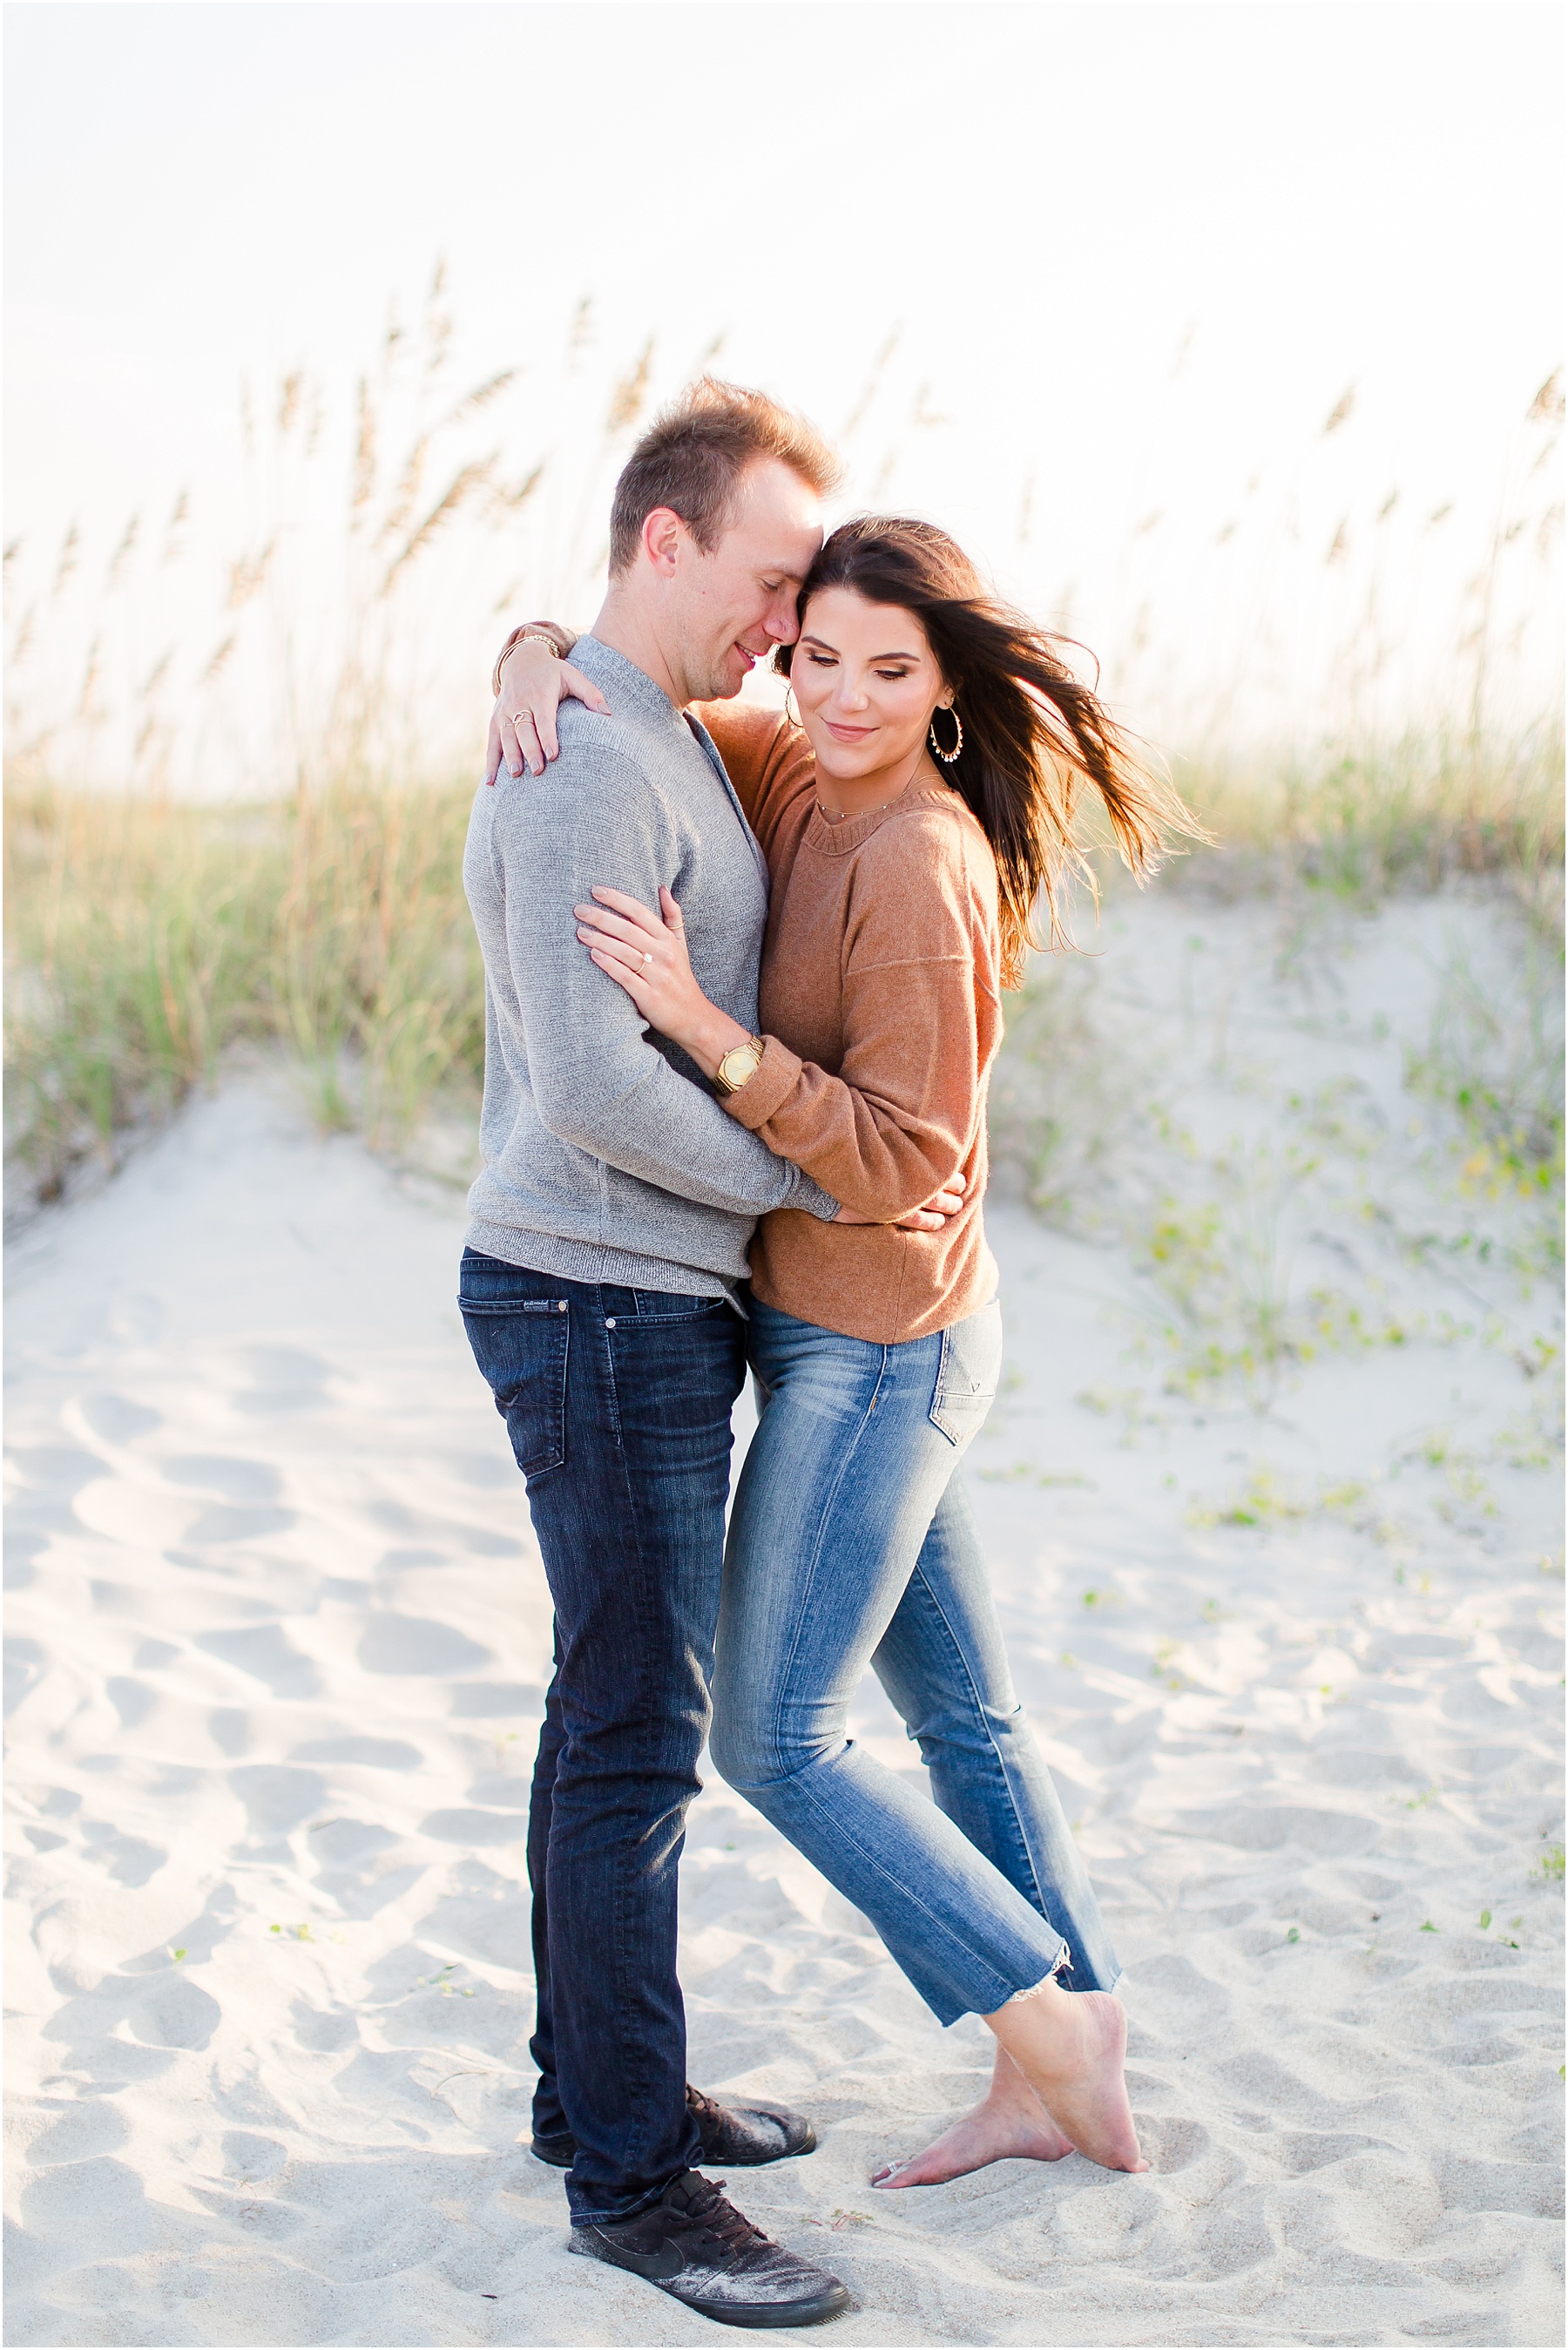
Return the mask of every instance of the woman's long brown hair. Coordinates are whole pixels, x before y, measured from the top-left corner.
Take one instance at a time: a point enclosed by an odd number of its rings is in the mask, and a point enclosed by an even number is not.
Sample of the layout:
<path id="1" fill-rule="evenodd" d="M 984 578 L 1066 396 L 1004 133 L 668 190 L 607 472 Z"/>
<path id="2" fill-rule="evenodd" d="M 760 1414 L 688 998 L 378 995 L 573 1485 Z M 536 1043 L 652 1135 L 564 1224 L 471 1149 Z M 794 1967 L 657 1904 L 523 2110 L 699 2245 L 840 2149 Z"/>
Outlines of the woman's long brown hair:
<path id="1" fill-rule="evenodd" d="M 1020 985 L 1042 899 L 1052 948 L 1068 942 L 1064 900 L 1073 879 L 1095 882 L 1074 824 L 1083 785 L 1096 787 L 1124 860 L 1140 882 L 1151 876 L 1176 837 L 1208 837 L 1172 787 L 1143 764 L 1096 694 L 1075 677 L 1057 649 L 1065 644 L 989 595 L 972 564 L 950 537 L 934 525 L 911 518 L 865 516 L 842 524 L 826 541 L 801 589 L 800 610 L 823 588 L 846 587 L 871 603 L 911 610 L 922 623 L 962 724 L 962 751 L 942 772 L 978 818 L 993 850 L 998 869 L 1002 985 Z M 787 676 L 792 648 L 780 647 L 774 663 Z"/>

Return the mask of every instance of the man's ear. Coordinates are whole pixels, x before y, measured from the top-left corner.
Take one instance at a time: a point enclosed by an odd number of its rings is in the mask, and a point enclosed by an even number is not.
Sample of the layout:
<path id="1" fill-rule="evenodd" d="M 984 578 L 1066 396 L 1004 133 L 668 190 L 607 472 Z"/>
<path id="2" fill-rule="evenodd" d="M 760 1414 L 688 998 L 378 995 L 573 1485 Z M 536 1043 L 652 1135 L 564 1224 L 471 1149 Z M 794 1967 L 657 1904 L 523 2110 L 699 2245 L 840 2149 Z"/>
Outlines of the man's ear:
<path id="1" fill-rule="evenodd" d="M 641 537 L 644 553 L 661 578 L 673 578 L 677 565 L 680 538 L 686 528 L 680 517 L 670 507 L 658 507 L 649 513 L 642 524 Z"/>

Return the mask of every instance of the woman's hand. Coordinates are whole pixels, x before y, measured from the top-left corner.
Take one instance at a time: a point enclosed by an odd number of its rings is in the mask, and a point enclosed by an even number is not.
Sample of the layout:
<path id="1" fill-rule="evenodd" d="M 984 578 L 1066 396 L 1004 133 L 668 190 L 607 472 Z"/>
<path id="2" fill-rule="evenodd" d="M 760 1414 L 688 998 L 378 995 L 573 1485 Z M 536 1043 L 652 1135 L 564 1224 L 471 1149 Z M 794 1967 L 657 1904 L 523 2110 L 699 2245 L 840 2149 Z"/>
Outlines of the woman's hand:
<path id="1" fill-rule="evenodd" d="M 545 764 L 559 755 L 555 715 L 562 699 L 574 698 L 594 712 L 607 714 L 609 706 L 601 691 L 583 674 L 536 639 L 526 639 L 514 646 L 500 668 L 500 694 L 493 709 L 487 742 L 485 784 L 493 786 L 504 761 L 512 778 L 518 778 L 525 766 L 531 775 L 542 773 Z"/>
<path id="2" fill-rule="evenodd" d="M 591 904 L 577 904 L 578 935 L 596 964 L 625 990 L 648 1024 L 684 1050 L 712 1078 L 726 1053 L 752 1040 L 749 1033 L 706 998 L 691 973 L 680 908 L 667 887 L 660 887 L 659 915 L 625 892 L 596 885 Z M 939 1231 L 962 1207 L 967 1178 L 958 1171 L 923 1205 L 897 1219 L 895 1228 L 919 1232 Z M 871 1225 L 880 1221 L 841 1207 L 833 1222 L 845 1225 Z"/>
<path id="3" fill-rule="evenodd" d="M 962 1206 L 967 1180 L 961 1171 L 955 1174 L 922 1206 L 896 1220 L 893 1229 L 924 1232 L 941 1230 L 950 1217 L 959 1212 Z M 841 1207 L 833 1222 L 844 1225 L 869 1225 L 878 1221 Z"/>
<path id="4" fill-rule="evenodd" d="M 681 912 L 668 887 L 659 889 L 660 914 L 656 914 L 633 897 L 613 889 L 596 887 L 592 894 L 595 903 L 576 906 L 579 940 L 589 947 L 592 961 L 627 992 L 648 1024 L 680 1046 L 711 1077 L 726 1052 L 750 1041 L 749 1033 L 707 1000 L 691 973 Z"/>

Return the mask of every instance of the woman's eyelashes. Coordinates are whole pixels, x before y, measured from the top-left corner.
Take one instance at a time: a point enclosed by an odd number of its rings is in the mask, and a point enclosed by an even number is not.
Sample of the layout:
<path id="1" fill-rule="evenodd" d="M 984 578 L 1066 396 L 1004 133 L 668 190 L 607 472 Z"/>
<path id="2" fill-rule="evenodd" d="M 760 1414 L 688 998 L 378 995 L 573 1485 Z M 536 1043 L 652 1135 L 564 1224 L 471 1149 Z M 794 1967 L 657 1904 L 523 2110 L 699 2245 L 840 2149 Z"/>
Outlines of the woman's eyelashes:
<path id="1" fill-rule="evenodd" d="M 891 683 L 902 681 L 912 673 L 909 668 L 878 669 L 874 672 L 880 681 Z M 836 658 L 808 649 L 806 658 L 811 665 L 820 668 L 830 668 L 838 666 Z"/>

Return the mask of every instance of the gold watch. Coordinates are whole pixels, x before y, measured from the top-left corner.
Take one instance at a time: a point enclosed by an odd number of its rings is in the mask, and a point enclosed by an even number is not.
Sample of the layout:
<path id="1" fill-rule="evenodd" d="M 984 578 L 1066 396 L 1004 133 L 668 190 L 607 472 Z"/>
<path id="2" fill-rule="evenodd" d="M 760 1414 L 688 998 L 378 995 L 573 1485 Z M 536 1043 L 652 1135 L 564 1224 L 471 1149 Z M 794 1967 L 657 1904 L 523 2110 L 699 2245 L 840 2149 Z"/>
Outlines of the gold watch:
<path id="1" fill-rule="evenodd" d="M 764 1045 L 763 1037 L 753 1035 L 744 1044 L 730 1049 L 719 1061 L 713 1083 L 721 1096 L 727 1097 L 739 1091 L 754 1075 L 763 1056 Z"/>

